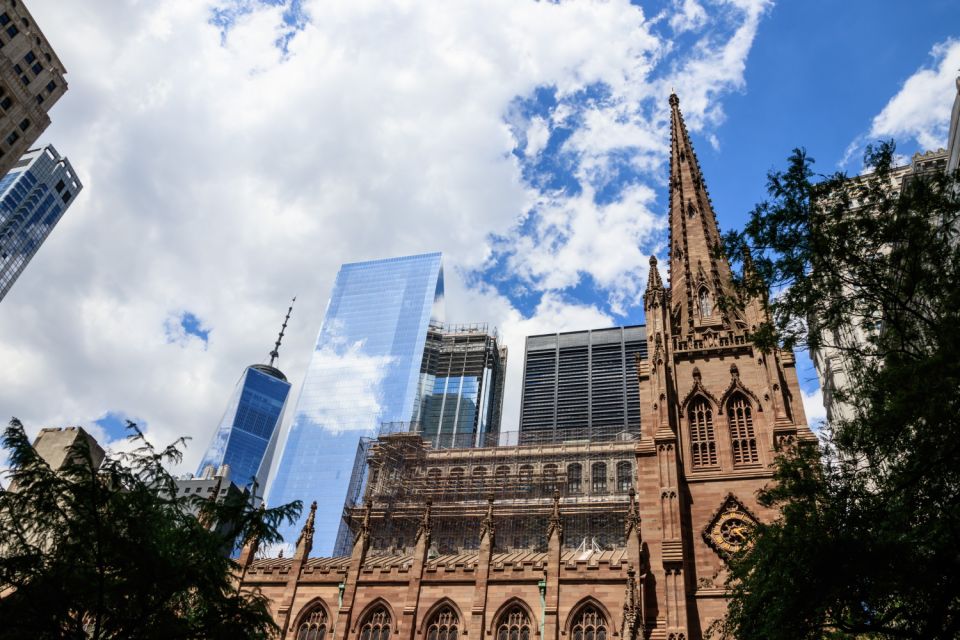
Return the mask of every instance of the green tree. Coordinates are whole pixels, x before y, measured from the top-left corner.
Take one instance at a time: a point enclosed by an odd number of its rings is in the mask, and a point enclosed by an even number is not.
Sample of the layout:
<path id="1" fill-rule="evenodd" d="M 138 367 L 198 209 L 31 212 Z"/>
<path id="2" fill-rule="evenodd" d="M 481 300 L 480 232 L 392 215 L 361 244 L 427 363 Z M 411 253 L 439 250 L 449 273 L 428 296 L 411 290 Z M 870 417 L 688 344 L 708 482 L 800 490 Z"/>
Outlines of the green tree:
<path id="1" fill-rule="evenodd" d="M 242 496 L 219 503 L 196 496 L 181 496 L 175 490 L 175 481 L 164 465 L 180 461 L 183 439 L 161 450 L 154 449 L 131 422 L 133 452 L 108 456 L 98 470 L 92 466 L 88 444 L 81 439 L 72 449 L 64 468 L 54 471 L 32 448 L 19 421 L 13 419 L 3 434 L 3 445 L 9 454 L 12 491 L 0 492 L 0 639 L 74 638 L 83 639 L 140 638 L 269 638 L 277 631 L 262 595 L 238 592 L 233 579 L 237 565 L 223 553 L 236 541 L 257 537 L 266 544 L 281 540 L 276 527 L 286 520 L 292 523 L 300 512 L 299 502 L 267 510 L 253 509 Z"/>
<path id="2" fill-rule="evenodd" d="M 777 458 L 775 482 L 760 494 L 761 503 L 779 508 L 780 518 L 755 530 L 751 545 L 731 560 L 728 584 L 733 596 L 728 615 L 713 632 L 738 639 L 901 638 L 947 639 L 960 637 L 960 234 L 960 180 L 942 173 L 914 176 L 901 186 L 894 181 L 892 141 L 867 150 L 863 177 L 815 176 L 812 161 L 800 148 L 789 158 L 787 169 L 768 174 L 769 200 L 756 206 L 743 232 L 731 232 L 723 239 L 727 255 L 744 257 L 736 285 L 741 295 L 769 297 L 770 322 L 756 331 L 762 348 L 833 348 L 841 352 L 852 386 L 838 396 L 849 408 L 849 416 L 825 426 L 820 447 L 802 448 Z"/>

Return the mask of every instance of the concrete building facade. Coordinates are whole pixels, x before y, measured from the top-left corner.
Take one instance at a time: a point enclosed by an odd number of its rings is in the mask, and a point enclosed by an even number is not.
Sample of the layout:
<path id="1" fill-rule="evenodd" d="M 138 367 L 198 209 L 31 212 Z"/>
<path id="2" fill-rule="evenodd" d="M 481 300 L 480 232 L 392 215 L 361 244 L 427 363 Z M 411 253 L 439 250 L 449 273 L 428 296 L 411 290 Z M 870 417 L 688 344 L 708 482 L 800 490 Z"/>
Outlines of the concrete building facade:
<path id="1" fill-rule="evenodd" d="M 23 2 L 15 0 L 1 0 L 0 5 L 0 176 L 7 173 L 50 124 L 49 110 L 67 90 L 66 69 Z"/>

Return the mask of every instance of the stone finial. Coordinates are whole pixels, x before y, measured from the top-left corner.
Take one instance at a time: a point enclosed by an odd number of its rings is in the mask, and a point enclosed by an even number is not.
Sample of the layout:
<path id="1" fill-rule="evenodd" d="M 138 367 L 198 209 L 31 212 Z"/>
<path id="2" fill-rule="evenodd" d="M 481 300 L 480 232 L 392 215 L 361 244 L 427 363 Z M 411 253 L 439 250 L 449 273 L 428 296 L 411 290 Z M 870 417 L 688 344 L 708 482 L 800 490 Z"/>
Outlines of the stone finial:
<path id="1" fill-rule="evenodd" d="M 628 511 L 625 517 L 625 537 L 629 537 L 632 531 L 637 531 L 639 535 L 640 525 L 640 518 L 635 497 L 636 493 L 634 488 L 631 487 L 629 494 L 629 502 Z"/>
<path id="2" fill-rule="evenodd" d="M 301 531 L 297 541 L 297 549 L 304 543 L 312 547 L 312 543 L 315 530 L 315 517 L 317 506 L 317 502 L 313 501 L 310 508 L 310 511 L 304 526 Z"/>
<path id="3" fill-rule="evenodd" d="M 481 524 L 479 537 L 481 541 L 486 537 L 489 537 L 492 546 L 495 533 L 495 528 L 493 514 L 493 508 L 494 500 L 493 496 L 488 496 L 488 502 L 487 511 L 484 518 L 482 519 Z"/>
<path id="4" fill-rule="evenodd" d="M 648 276 L 647 291 L 659 290 L 663 288 L 662 281 L 657 266 L 657 260 L 655 256 L 651 254 L 650 259 L 650 268 Z"/>
<path id="5" fill-rule="evenodd" d="M 369 539 L 371 527 L 370 523 L 372 511 L 373 501 L 368 497 L 365 502 L 365 506 L 364 515 L 359 528 L 356 533 L 354 540 L 354 546 L 359 542 L 365 542 Z"/>
<path id="6" fill-rule="evenodd" d="M 428 546 L 432 530 L 432 519 L 431 515 L 432 503 L 432 498 L 427 498 L 426 505 L 422 518 L 417 530 L 415 538 L 415 542 L 419 542 L 422 537 L 425 537 Z"/>
<path id="7" fill-rule="evenodd" d="M 555 489 L 553 499 L 553 509 L 548 522 L 547 535 L 548 540 L 556 533 L 559 539 L 562 539 L 563 528 L 560 513 L 560 491 Z"/>

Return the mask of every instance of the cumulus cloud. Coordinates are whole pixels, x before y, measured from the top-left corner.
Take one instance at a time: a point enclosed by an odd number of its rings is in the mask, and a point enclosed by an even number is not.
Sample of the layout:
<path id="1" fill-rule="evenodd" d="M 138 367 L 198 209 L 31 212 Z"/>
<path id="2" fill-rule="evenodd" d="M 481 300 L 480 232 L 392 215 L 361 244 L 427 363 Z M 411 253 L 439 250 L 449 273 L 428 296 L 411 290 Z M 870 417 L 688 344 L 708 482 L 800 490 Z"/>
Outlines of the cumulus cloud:
<path id="1" fill-rule="evenodd" d="M 893 137 L 898 140 L 913 140 L 924 150 L 934 150 L 945 146 L 953 101 L 953 97 L 956 93 L 955 82 L 960 70 L 960 40 L 950 39 L 933 46 L 930 52 L 931 63 L 920 68 L 907 79 L 899 90 L 873 119 L 869 135 L 872 139 Z"/>
<path id="2" fill-rule="evenodd" d="M 802 391 L 802 401 L 808 424 L 814 431 L 818 431 L 826 420 L 826 412 L 822 390 L 819 386 L 809 391 Z"/>
<path id="3" fill-rule="evenodd" d="M 298 295 L 279 364 L 299 389 L 339 263 L 443 250 L 449 293 L 459 291 L 462 308 L 447 302 L 455 320 L 498 324 L 511 350 L 506 421 L 516 421 L 524 334 L 611 325 L 636 302 L 647 255 L 661 245 L 663 205 L 654 194 L 663 181 L 668 147 L 666 94 L 675 85 L 693 131 L 707 131 L 721 120 L 724 93 L 743 89 L 743 66 L 767 2 L 741 0 L 704 5 L 685 1 L 667 12 L 662 24 L 626 0 L 601 3 L 312 1 L 280 3 L 253 0 L 35 0 L 30 8 L 67 67 L 70 90 L 52 112 L 53 123 L 40 142 L 52 142 L 69 157 L 86 187 L 0 307 L 0 402 L 31 427 L 88 423 L 110 411 L 142 417 L 150 437 L 164 443 L 180 435 L 194 436 L 183 466 L 192 470 L 208 442 L 242 367 L 266 358 L 290 297 Z M 586 277 L 596 286 L 596 300 L 576 300 L 569 291 Z M 671 10 L 683 13 L 673 27 L 691 29 L 686 46 L 672 41 Z M 185 309 L 209 332 L 203 340 L 182 324 Z M 516 292 L 532 295 L 533 303 L 520 306 Z"/>

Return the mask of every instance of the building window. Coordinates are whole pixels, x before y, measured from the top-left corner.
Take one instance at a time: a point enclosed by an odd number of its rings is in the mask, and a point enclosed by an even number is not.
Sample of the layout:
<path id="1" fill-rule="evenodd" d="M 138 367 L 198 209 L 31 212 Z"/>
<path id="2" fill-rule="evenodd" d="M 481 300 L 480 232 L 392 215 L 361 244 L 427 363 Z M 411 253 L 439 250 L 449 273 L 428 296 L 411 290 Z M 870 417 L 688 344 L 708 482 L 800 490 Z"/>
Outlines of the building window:
<path id="1" fill-rule="evenodd" d="M 521 491 L 528 492 L 532 490 L 533 486 L 533 466 L 528 464 L 520 466 L 519 473 L 519 482 Z"/>
<path id="2" fill-rule="evenodd" d="M 701 287 L 698 293 L 698 297 L 700 313 L 702 318 L 711 317 L 713 308 L 712 301 L 710 294 L 706 287 Z"/>
<path id="3" fill-rule="evenodd" d="M 510 480 L 511 476 L 511 470 L 509 466 L 499 466 L 495 468 L 494 477 L 494 482 L 499 487 L 501 492 L 505 492 L 510 488 L 511 484 Z"/>
<path id="4" fill-rule="evenodd" d="M 607 468 L 605 463 L 599 462 L 592 465 L 592 493 L 597 494 L 602 494 L 607 492 Z"/>
<path id="5" fill-rule="evenodd" d="M 756 439 L 753 424 L 751 407 L 744 396 L 738 393 L 729 400 L 727 414 L 731 436 L 734 465 L 757 463 L 759 459 Z"/>
<path id="6" fill-rule="evenodd" d="M 430 489 L 436 489 L 439 483 L 441 475 L 441 470 L 438 468 L 430 468 L 427 473 L 427 477 L 428 485 Z"/>
<path id="7" fill-rule="evenodd" d="M 71 198 L 71 193 L 68 191 L 62 195 L 62 200 L 64 204 L 67 204 Z"/>
<path id="8" fill-rule="evenodd" d="M 543 468 L 543 493 L 548 496 L 553 494 L 557 488 L 557 475 L 558 469 L 556 464 L 546 464 Z"/>
<path id="9" fill-rule="evenodd" d="M 567 489 L 569 494 L 578 494 L 581 492 L 582 472 L 582 466 L 578 463 L 574 463 L 567 466 Z"/>
<path id="10" fill-rule="evenodd" d="M 632 485 L 632 465 L 626 461 L 622 461 L 617 464 L 617 491 L 623 493 L 629 491 Z"/>
<path id="11" fill-rule="evenodd" d="M 13 145 L 19 138 L 19 134 L 15 131 L 14 130 L 6 139 L 7 146 L 8 145 Z"/>
<path id="12" fill-rule="evenodd" d="M 29 64 L 34 62 L 36 60 L 36 56 L 33 51 L 29 51 L 24 57 L 24 61 Z"/>
<path id="13" fill-rule="evenodd" d="M 0 26 L 5 26 L 10 23 L 10 19 L 9 15 L 5 12 L 1 14 L 0 15 Z"/>
<path id="14" fill-rule="evenodd" d="M 605 619 L 595 606 L 591 605 L 586 605 L 579 613 L 574 621 L 572 628 L 572 640 L 606 640 L 607 632 Z"/>
<path id="15" fill-rule="evenodd" d="M 12 100 L 9 96 L 5 96 L 0 102 L 0 107 L 4 110 L 8 110 L 12 104 Z"/>
<path id="16" fill-rule="evenodd" d="M 464 483 L 463 482 L 465 471 L 463 468 L 457 467 L 450 470 L 450 486 L 454 492 L 460 492 L 463 488 Z"/>
<path id="17" fill-rule="evenodd" d="M 6 32 L 10 38 L 12 38 L 16 36 L 19 32 L 18 28 L 14 25 L 10 25 L 6 30 Z"/>
<path id="18" fill-rule="evenodd" d="M 38 75 L 42 72 L 43 68 L 42 66 L 39 62 L 32 64 L 31 69 L 35 75 Z"/>
<path id="19" fill-rule="evenodd" d="M 390 627 L 391 621 L 389 613 L 382 604 L 373 610 L 366 618 L 364 623 L 361 627 L 360 640 L 388 640 L 390 635 Z"/>
<path id="20" fill-rule="evenodd" d="M 57 86 L 55 82 L 54 81 L 50 81 L 46 86 L 46 90 L 49 92 L 53 92 L 56 88 Z"/>
<path id="21" fill-rule="evenodd" d="M 23 69 L 22 68 L 19 64 L 15 64 L 13 68 L 15 72 L 15 73 L 19 75 L 23 73 Z"/>
<path id="22" fill-rule="evenodd" d="M 25 118 L 20 122 L 19 127 L 21 131 L 25 131 L 29 128 L 31 124 L 29 119 Z"/>
<path id="23" fill-rule="evenodd" d="M 441 608 L 432 618 L 427 628 L 427 640 L 457 640 L 459 622 L 458 617 L 452 607 L 446 605 Z"/>
<path id="24" fill-rule="evenodd" d="M 299 627 L 296 638 L 299 640 L 324 640 L 326 634 L 328 623 L 327 615 L 324 610 L 320 605 L 316 605 L 303 620 Z"/>
<path id="25" fill-rule="evenodd" d="M 487 473 L 487 468 L 480 466 L 482 467 L 475 467 L 472 471 L 472 475 L 473 485 L 476 490 L 482 490 L 485 485 L 485 481 Z"/>
<path id="26" fill-rule="evenodd" d="M 530 618 L 525 609 L 521 606 L 517 604 L 509 608 L 500 618 L 497 625 L 497 633 L 496 640 L 529 640 L 531 628 Z"/>
<path id="27" fill-rule="evenodd" d="M 717 453 L 713 421 L 712 409 L 708 401 L 701 397 L 696 399 L 691 405 L 688 412 L 691 448 L 691 460 L 693 468 L 715 466 L 717 462 Z"/>

